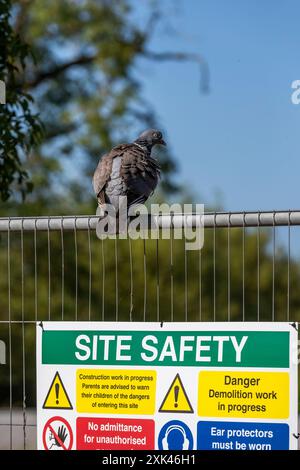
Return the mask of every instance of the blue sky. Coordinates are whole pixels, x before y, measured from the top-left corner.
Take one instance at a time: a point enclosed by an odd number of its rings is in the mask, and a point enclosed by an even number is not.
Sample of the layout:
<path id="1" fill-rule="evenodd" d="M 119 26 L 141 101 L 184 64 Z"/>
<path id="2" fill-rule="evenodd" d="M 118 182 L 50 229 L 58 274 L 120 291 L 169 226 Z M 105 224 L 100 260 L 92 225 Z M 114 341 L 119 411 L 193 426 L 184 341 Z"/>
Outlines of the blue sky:
<path id="1" fill-rule="evenodd" d="M 158 51 L 173 50 L 199 52 L 207 59 L 210 71 L 210 92 L 206 95 L 199 93 L 199 70 L 195 64 L 168 63 L 156 65 L 141 63 L 139 74 L 143 75 L 145 86 L 144 94 L 154 107 L 167 133 L 167 140 L 177 158 L 180 168 L 180 179 L 197 194 L 198 201 L 208 205 L 217 200 L 228 210 L 264 210 L 300 208 L 300 153 L 299 149 L 300 131 L 300 105 L 293 105 L 291 101 L 291 83 L 300 77 L 300 2 L 292 0 L 283 1 L 261 0 L 187 0 L 178 2 L 174 1 L 179 6 L 176 14 L 171 13 L 169 21 L 180 34 L 171 36 L 161 29 L 152 44 L 152 48 Z M 168 10 L 172 10 L 170 1 L 164 0 Z"/>

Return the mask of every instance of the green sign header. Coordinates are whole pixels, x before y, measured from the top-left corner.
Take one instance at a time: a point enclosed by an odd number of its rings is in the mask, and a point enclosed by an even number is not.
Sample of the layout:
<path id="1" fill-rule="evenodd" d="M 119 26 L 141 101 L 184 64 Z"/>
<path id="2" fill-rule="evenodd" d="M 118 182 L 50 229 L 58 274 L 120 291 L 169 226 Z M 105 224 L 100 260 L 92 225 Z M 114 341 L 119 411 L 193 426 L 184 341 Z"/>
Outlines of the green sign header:
<path id="1" fill-rule="evenodd" d="M 143 366 L 174 366 L 193 367 L 197 366 L 214 367 L 254 367 L 289 368 L 289 332 L 241 331 L 143 331 L 137 330 L 117 331 L 97 330 L 44 330 L 42 337 L 42 364 L 118 365 Z"/>

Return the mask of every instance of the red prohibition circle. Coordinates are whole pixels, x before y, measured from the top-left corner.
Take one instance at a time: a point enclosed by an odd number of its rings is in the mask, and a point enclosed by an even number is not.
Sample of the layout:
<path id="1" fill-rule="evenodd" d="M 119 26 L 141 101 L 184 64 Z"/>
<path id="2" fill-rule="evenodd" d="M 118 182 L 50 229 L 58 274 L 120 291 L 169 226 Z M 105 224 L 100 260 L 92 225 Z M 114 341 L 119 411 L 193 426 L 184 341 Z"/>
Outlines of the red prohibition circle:
<path id="1" fill-rule="evenodd" d="M 64 450 L 71 450 L 73 445 L 73 434 L 72 429 L 70 425 L 67 420 L 62 417 L 58 416 L 54 416 L 47 421 L 44 427 L 43 432 L 42 438 L 44 447 L 45 450 L 49 450 L 47 446 L 46 437 L 46 433 L 48 429 L 54 421 L 59 421 L 63 423 L 67 428 L 69 432 L 70 436 L 70 440 L 68 448 L 64 446 L 62 446 Z M 56 434 L 55 437 L 57 437 Z"/>

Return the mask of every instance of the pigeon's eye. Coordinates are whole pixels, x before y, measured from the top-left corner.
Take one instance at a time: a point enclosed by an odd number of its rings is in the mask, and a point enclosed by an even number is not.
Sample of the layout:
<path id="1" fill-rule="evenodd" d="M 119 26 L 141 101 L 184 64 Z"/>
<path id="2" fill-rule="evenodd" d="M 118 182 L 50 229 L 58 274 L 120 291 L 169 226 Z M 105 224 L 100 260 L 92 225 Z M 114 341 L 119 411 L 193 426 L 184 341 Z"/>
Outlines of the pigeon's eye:
<path id="1" fill-rule="evenodd" d="M 157 138 L 158 137 L 158 133 L 154 132 L 153 135 L 154 138 Z"/>

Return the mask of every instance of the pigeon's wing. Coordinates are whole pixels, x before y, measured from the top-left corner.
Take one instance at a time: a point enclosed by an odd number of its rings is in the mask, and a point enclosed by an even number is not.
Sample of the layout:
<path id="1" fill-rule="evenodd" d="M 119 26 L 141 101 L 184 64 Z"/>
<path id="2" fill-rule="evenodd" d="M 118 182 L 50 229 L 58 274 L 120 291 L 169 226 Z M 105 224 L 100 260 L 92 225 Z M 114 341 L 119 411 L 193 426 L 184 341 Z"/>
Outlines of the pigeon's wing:
<path id="1" fill-rule="evenodd" d="M 99 204 L 105 204 L 105 188 L 107 184 L 110 180 L 113 162 L 113 158 L 123 155 L 124 151 L 128 146 L 128 144 L 122 144 L 115 147 L 107 154 L 101 157 L 98 164 L 93 176 L 93 187 L 96 195 L 98 199 Z"/>
<path id="2" fill-rule="evenodd" d="M 113 159 L 111 157 L 110 153 L 104 155 L 100 160 L 94 173 L 93 178 L 93 185 L 94 191 L 97 197 L 100 204 L 104 204 L 105 200 L 104 189 L 108 181 L 109 181 L 112 167 L 112 163 Z"/>
<path id="3" fill-rule="evenodd" d="M 137 146 L 133 144 L 124 151 L 122 161 L 120 172 L 127 189 L 128 205 L 139 202 L 145 202 L 155 189 L 157 185 L 160 173 L 160 167 L 157 161 L 153 158 L 145 155 L 145 151 Z"/>

